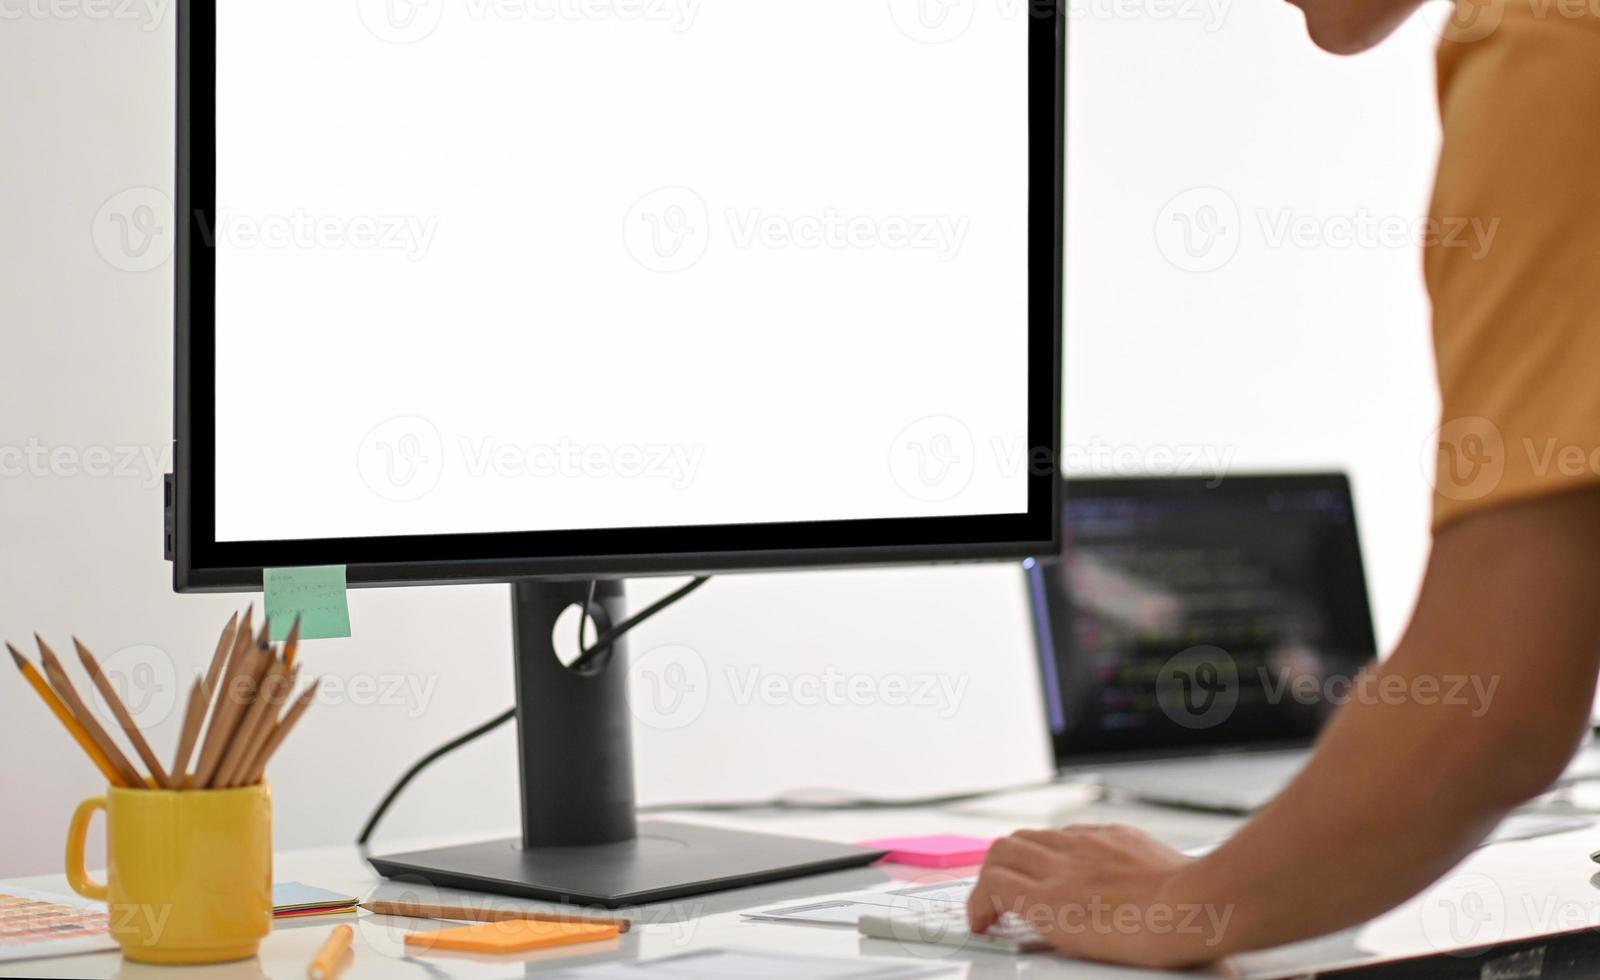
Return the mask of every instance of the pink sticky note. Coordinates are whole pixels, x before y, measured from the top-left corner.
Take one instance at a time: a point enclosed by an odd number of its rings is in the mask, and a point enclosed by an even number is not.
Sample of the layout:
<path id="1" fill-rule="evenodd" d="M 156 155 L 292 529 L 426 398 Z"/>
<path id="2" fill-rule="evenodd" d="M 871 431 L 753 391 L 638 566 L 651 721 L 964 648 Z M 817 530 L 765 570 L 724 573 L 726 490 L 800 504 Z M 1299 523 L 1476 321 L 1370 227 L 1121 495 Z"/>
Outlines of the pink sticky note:
<path id="1" fill-rule="evenodd" d="M 924 867 L 945 868 L 981 864 L 992 843 L 990 839 L 958 835 L 930 835 L 913 837 L 889 838 L 862 842 L 860 846 L 889 852 L 885 860 L 890 862 Z"/>

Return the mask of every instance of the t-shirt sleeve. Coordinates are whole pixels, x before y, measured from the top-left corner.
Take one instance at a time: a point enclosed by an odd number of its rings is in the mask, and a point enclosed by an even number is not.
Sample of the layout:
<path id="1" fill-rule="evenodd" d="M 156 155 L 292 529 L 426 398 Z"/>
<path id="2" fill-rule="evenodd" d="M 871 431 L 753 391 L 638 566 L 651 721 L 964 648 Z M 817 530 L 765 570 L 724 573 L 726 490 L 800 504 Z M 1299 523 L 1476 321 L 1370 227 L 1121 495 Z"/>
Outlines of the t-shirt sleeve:
<path id="1" fill-rule="evenodd" d="M 1542 0 L 1503 0 L 1495 28 L 1477 41 L 1445 41 L 1439 52 L 1439 88 L 1444 139 L 1425 256 L 1425 273 L 1432 300 L 1442 410 L 1435 481 L 1434 529 L 1486 508 L 1600 482 L 1600 16 L 1583 7 Z"/>

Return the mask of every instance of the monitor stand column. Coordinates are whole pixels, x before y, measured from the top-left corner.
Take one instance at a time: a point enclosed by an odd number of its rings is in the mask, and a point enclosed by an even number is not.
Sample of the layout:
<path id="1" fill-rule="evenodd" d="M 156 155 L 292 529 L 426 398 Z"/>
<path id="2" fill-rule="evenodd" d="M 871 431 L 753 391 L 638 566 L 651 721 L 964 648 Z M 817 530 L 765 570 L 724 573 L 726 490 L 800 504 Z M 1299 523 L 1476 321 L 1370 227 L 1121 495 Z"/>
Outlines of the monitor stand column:
<path id="1" fill-rule="evenodd" d="M 432 885 L 611 908 L 661 901 L 863 865 L 882 857 L 884 853 L 843 844 L 719 829 L 668 821 L 635 821 L 632 767 L 632 716 L 628 704 L 628 664 L 623 640 L 584 671 L 570 670 L 556 656 L 552 639 L 554 623 L 568 606 L 584 604 L 588 583 L 521 582 L 512 586 L 522 838 L 475 843 L 368 859 L 379 874 Z M 622 582 L 601 582 L 590 611 L 600 631 L 624 618 Z"/>

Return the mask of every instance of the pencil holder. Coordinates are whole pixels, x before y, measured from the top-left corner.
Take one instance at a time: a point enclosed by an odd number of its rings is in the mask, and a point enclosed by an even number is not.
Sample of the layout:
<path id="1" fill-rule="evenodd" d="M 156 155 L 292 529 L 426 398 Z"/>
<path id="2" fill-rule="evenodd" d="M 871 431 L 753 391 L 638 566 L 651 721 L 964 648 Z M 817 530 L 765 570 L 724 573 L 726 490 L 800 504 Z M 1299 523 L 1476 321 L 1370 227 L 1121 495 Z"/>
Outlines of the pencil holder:
<path id="1" fill-rule="evenodd" d="M 74 813 L 67 838 L 66 875 L 73 889 L 84 897 L 108 902 L 110 931 L 128 960 L 164 964 L 212 963 L 253 957 L 272 923 L 271 794 L 263 783 L 238 788 L 173 790 L 111 787 L 104 796 L 84 800 Z M 94 811 L 106 811 L 107 881 L 91 881 L 84 867 L 84 844 Z"/>

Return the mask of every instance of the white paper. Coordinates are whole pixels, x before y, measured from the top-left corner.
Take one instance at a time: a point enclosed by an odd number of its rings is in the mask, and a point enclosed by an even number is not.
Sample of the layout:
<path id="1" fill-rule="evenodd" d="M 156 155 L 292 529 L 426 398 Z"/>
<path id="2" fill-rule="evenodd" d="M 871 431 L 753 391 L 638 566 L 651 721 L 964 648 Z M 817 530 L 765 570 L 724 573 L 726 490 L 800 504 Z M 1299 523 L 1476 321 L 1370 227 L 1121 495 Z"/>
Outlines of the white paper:
<path id="1" fill-rule="evenodd" d="M 887 912 L 924 909 L 932 907 L 943 908 L 964 904 L 977 879 L 969 877 L 939 883 L 888 890 L 852 893 L 806 903 L 765 909 L 744 913 L 745 918 L 756 920 L 855 926 L 865 912 Z"/>
<path id="2" fill-rule="evenodd" d="M 715 948 L 651 960 L 611 962 L 550 974 L 550 980 L 722 980 L 743 980 L 753 977 L 775 980 L 904 980 L 933 975 L 949 970 L 949 966 L 878 959 L 868 960 L 810 956 L 740 948 Z"/>

